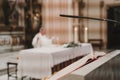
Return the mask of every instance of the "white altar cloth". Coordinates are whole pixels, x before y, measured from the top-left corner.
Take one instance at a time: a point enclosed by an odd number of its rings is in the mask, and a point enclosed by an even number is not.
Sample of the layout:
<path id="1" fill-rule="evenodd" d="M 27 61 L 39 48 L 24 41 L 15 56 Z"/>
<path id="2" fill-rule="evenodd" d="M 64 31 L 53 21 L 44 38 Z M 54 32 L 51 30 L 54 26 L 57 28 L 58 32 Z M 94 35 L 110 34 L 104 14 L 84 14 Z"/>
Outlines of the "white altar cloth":
<path id="1" fill-rule="evenodd" d="M 87 43 L 80 44 L 83 46 L 78 47 L 67 48 L 61 47 L 47 47 L 35 48 L 23 50 L 20 51 L 19 55 L 20 59 L 19 57 L 18 67 L 18 71 L 19 77 L 26 76 L 27 76 L 40 79 L 41 78 L 48 76 L 50 76 L 52 73 L 51 69 L 53 66 L 63 62 L 74 58 L 80 56 L 86 55 L 91 53 L 92 54 L 93 54 L 93 50 L 91 44 Z"/>

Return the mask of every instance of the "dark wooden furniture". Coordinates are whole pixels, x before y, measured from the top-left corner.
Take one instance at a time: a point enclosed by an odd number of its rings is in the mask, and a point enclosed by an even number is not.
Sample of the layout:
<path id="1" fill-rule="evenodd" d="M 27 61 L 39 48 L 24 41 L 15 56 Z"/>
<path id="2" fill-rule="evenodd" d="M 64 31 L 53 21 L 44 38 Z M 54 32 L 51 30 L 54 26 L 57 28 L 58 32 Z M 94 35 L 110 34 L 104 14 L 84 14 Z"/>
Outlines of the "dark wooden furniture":
<path id="1" fill-rule="evenodd" d="M 16 78 L 16 80 L 18 79 L 17 74 L 17 65 L 19 65 L 15 62 L 7 62 L 7 68 L 8 80 L 9 80 L 10 77 L 12 77 Z M 13 69 L 9 67 L 12 66 L 14 67 L 14 71 L 15 72 L 11 71 Z"/>

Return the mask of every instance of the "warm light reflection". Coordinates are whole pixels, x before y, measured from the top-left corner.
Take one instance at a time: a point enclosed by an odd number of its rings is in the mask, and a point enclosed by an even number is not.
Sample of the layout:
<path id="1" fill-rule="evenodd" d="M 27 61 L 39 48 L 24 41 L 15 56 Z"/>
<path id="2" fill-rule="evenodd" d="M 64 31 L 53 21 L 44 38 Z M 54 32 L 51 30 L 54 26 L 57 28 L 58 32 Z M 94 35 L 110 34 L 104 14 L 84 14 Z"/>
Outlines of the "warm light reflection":
<path id="1" fill-rule="evenodd" d="M 86 42 L 87 44 L 88 40 L 88 29 L 89 28 L 85 27 L 84 34 L 84 42 Z"/>

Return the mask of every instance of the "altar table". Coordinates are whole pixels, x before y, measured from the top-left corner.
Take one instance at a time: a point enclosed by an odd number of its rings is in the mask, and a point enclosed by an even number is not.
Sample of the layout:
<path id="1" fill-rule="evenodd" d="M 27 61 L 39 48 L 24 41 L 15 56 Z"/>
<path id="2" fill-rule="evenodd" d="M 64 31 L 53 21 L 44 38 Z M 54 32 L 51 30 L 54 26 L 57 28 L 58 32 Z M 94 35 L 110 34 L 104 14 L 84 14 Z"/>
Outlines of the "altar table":
<path id="1" fill-rule="evenodd" d="M 56 65 L 69 60 L 75 58 L 79 56 L 83 56 L 89 54 L 93 54 L 93 49 L 91 45 L 92 44 L 86 43 L 82 43 L 81 46 L 77 47 L 66 48 L 62 46 L 57 47 L 53 46 L 55 47 L 46 47 L 36 48 L 21 50 L 19 53 L 18 71 L 18 73 L 20 77 L 25 76 L 27 76 L 40 79 L 41 78 L 48 76 L 51 76 L 52 72 L 51 68 L 55 65 Z"/>

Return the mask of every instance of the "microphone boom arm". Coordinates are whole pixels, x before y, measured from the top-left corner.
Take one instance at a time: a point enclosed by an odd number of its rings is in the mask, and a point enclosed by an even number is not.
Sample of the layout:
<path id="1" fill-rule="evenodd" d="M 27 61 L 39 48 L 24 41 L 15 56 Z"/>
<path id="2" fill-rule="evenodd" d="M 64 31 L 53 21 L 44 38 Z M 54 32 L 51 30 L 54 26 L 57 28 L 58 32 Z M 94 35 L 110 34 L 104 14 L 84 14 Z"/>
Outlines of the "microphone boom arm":
<path id="1" fill-rule="evenodd" d="M 98 18 L 88 17 L 80 16 L 68 15 L 60 14 L 61 18 L 62 17 L 75 18 L 80 18 L 89 19 L 102 21 L 107 21 L 111 22 L 118 23 L 120 24 L 120 22 L 115 20 L 109 19 Z"/>

